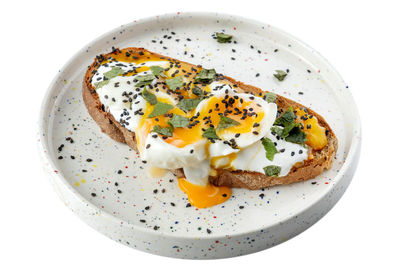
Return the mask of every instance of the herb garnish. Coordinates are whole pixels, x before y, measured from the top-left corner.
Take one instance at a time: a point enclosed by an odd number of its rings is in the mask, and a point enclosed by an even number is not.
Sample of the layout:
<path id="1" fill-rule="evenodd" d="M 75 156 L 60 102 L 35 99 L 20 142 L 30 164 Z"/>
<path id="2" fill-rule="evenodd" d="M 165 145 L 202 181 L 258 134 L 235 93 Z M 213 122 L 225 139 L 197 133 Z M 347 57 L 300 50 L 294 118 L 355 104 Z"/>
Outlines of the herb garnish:
<path id="1" fill-rule="evenodd" d="M 281 168 L 282 167 L 274 165 L 271 165 L 267 166 L 263 168 L 265 173 L 265 175 L 269 176 L 273 176 L 277 177 L 280 174 Z"/>
<path id="2" fill-rule="evenodd" d="M 197 107 L 197 105 L 203 100 L 200 98 L 196 98 L 194 99 L 182 99 L 177 105 L 177 107 L 186 112 L 190 111 L 195 108 Z"/>
<path id="3" fill-rule="evenodd" d="M 275 146 L 275 145 L 269 138 L 265 137 L 261 139 L 263 145 L 266 153 L 266 158 L 271 161 L 273 161 L 274 157 L 275 154 L 279 152 L 277 150 Z"/>
<path id="4" fill-rule="evenodd" d="M 221 115 L 220 116 L 220 121 L 217 127 L 217 131 L 223 129 L 238 125 L 240 125 L 240 123 L 228 117 Z"/>
<path id="5" fill-rule="evenodd" d="M 113 78 L 122 74 L 124 74 L 124 71 L 119 67 L 111 67 L 113 68 L 109 71 L 104 73 L 104 80 L 100 82 L 96 82 L 94 85 L 96 89 L 98 89 L 105 85 L 109 83 L 109 80 Z"/>
<path id="6" fill-rule="evenodd" d="M 286 141 L 299 144 L 304 144 L 306 140 L 306 134 L 301 130 L 299 126 L 295 126 L 289 133 L 289 134 L 285 139 Z"/>
<path id="7" fill-rule="evenodd" d="M 109 71 L 104 73 L 104 77 L 109 80 L 110 79 L 111 79 L 124 73 L 124 71 L 119 67 L 111 67 L 113 68 Z"/>
<path id="8" fill-rule="evenodd" d="M 136 78 L 134 79 L 138 81 L 138 82 L 136 85 L 135 83 L 135 87 L 139 87 L 150 84 L 156 77 L 152 74 L 145 74 L 147 75 L 142 75 L 134 77 Z"/>
<path id="9" fill-rule="evenodd" d="M 266 92 L 264 95 L 263 99 L 267 101 L 269 103 L 274 103 L 276 102 L 276 98 L 277 98 L 276 94 L 275 94 L 271 92 Z"/>
<path id="10" fill-rule="evenodd" d="M 275 126 L 271 128 L 271 131 L 275 133 L 280 137 L 285 139 L 286 141 L 294 143 L 303 144 L 306 140 L 306 135 L 300 128 L 300 124 L 295 122 L 296 115 L 294 114 L 293 109 L 291 106 L 290 108 L 279 117 L 275 120 L 274 124 Z M 280 126 L 284 128 L 275 127 Z"/>
<path id="11" fill-rule="evenodd" d="M 155 95 L 152 93 L 146 90 L 148 89 L 144 88 L 142 92 L 142 95 L 144 99 L 152 105 L 155 105 L 157 103 L 157 99 Z"/>
<path id="12" fill-rule="evenodd" d="M 216 34 L 217 40 L 220 43 L 226 43 L 230 41 L 231 41 L 231 40 L 233 36 L 228 34 L 222 33 L 217 32 Z"/>
<path id="13" fill-rule="evenodd" d="M 215 77 L 216 76 L 216 72 L 215 69 L 203 69 L 196 75 L 195 80 L 196 81 L 204 82 L 204 83 L 212 81 Z"/>
<path id="14" fill-rule="evenodd" d="M 197 96 L 202 96 L 204 94 L 203 90 L 196 86 L 194 86 L 193 90 L 192 88 L 192 93 Z"/>
<path id="15" fill-rule="evenodd" d="M 153 110 L 148 116 L 148 118 L 152 118 L 158 116 L 163 115 L 169 111 L 170 110 L 174 108 L 174 106 L 166 103 L 161 102 L 157 102 L 154 106 Z"/>
<path id="16" fill-rule="evenodd" d="M 215 129 L 212 127 L 211 127 L 207 129 L 203 132 L 202 136 L 209 139 L 219 139 L 219 138 L 216 133 Z"/>
<path id="17" fill-rule="evenodd" d="M 183 85 L 183 80 L 182 76 L 176 76 L 176 77 L 169 79 L 168 79 L 165 81 L 168 86 L 170 90 L 174 91 L 179 88 Z"/>
<path id="18" fill-rule="evenodd" d="M 152 70 L 153 75 L 158 76 L 166 77 L 166 76 L 163 72 L 164 70 L 165 69 L 159 66 L 150 66 L 151 72 Z"/>
<path id="19" fill-rule="evenodd" d="M 175 114 L 174 113 L 173 117 L 168 120 L 168 123 L 175 128 L 182 127 L 186 127 L 189 123 L 189 118 L 179 115 Z"/>
<path id="20" fill-rule="evenodd" d="M 279 81 L 283 81 L 287 75 L 287 72 L 286 72 L 282 70 L 276 70 L 274 71 L 277 73 L 273 74 Z"/>
<path id="21" fill-rule="evenodd" d="M 155 132 L 162 135 L 170 137 L 173 135 L 173 128 L 171 127 L 162 127 L 158 125 L 155 125 L 152 130 L 152 132 Z"/>
<path id="22" fill-rule="evenodd" d="M 110 80 L 104 80 L 100 82 L 97 82 L 94 84 L 96 89 L 98 89 L 109 83 Z"/>

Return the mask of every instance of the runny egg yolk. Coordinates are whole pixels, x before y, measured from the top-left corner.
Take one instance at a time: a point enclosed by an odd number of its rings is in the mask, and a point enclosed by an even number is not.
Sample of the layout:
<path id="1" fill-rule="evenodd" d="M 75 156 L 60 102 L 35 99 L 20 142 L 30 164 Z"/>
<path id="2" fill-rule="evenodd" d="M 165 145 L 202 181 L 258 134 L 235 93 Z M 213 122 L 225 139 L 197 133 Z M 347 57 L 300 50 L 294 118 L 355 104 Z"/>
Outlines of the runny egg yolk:
<path id="1" fill-rule="evenodd" d="M 168 137 L 164 139 L 165 142 L 180 148 L 196 142 L 202 139 L 202 129 L 210 127 L 212 125 L 217 128 L 222 114 L 240 123 L 225 129 L 221 129 L 216 132 L 222 136 L 227 133 L 233 133 L 238 134 L 251 132 L 254 124 L 258 123 L 263 120 L 264 114 L 261 108 L 249 101 L 249 102 L 239 98 L 234 100 L 235 102 L 227 106 L 227 99 L 214 96 L 202 101 L 207 101 L 207 103 L 202 109 L 196 117 L 195 114 L 195 109 L 187 113 L 176 107 L 168 112 L 170 113 L 188 117 L 192 119 L 191 123 L 198 122 L 193 126 L 174 129 L 172 137 Z M 146 102 L 146 107 L 144 115 L 143 115 L 137 131 L 138 135 L 137 140 L 139 149 L 143 149 L 147 137 L 151 132 L 154 126 L 158 125 L 162 127 L 167 127 L 169 117 L 163 115 L 152 118 L 146 118 L 153 111 L 153 106 Z M 169 99 L 157 98 L 158 101 L 172 104 Z M 230 99 L 234 99 L 232 96 Z"/>
<path id="2" fill-rule="evenodd" d="M 178 178 L 178 184 L 181 190 L 187 194 L 189 202 L 194 206 L 198 208 L 205 208 L 220 204 L 224 202 L 229 199 L 232 193 L 231 189 L 228 187 L 222 187 L 224 186 L 218 187 L 208 183 L 205 187 L 193 184 L 189 182 L 183 178 Z"/>
<path id="3" fill-rule="evenodd" d="M 327 138 L 325 132 L 325 128 L 319 125 L 317 118 L 307 113 L 305 109 L 296 109 L 297 122 L 301 123 L 303 126 L 303 131 L 305 132 L 306 136 L 307 139 L 306 144 L 316 150 L 319 150 L 323 148 L 327 145 Z"/>

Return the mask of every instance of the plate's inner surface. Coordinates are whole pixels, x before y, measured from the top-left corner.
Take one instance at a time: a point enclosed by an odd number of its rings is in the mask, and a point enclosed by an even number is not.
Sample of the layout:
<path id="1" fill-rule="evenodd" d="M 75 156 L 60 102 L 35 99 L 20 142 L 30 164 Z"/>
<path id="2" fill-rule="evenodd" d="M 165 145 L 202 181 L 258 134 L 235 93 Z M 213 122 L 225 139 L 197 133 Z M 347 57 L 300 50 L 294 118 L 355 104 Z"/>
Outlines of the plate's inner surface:
<path id="1" fill-rule="evenodd" d="M 288 42 L 286 37 L 261 26 L 241 22 L 235 19 L 227 21 L 205 20 L 204 19 L 178 16 L 133 27 L 123 27 L 114 34 L 106 36 L 93 47 L 88 47 L 87 52 L 83 51 L 81 56 L 70 64 L 69 68 L 63 71 L 64 75 L 58 82 L 58 96 L 55 104 L 48 113 L 50 117 L 48 135 L 50 140 L 51 154 L 57 166 L 58 170 L 78 193 L 101 210 L 114 216 L 123 223 L 128 223 L 167 234 L 193 236 L 225 235 L 258 229 L 281 221 L 290 215 L 294 215 L 327 192 L 335 181 L 335 176 L 343 163 L 348 149 L 351 132 L 347 132 L 346 125 L 350 120 L 342 112 L 344 108 L 339 91 L 344 88 L 331 88 L 335 84 L 329 81 L 329 73 L 318 65 L 318 61 L 299 54 L 301 48 L 295 43 Z M 170 174 L 161 179 L 149 177 L 146 173 L 146 166 L 142 164 L 139 156 L 126 145 L 115 142 L 101 132 L 86 110 L 81 95 L 81 83 L 86 68 L 92 61 L 94 55 L 111 51 L 111 46 L 120 47 L 143 47 L 149 50 L 209 68 L 214 68 L 219 72 L 249 84 L 275 92 L 310 107 L 322 115 L 332 127 L 339 140 L 339 149 L 332 168 L 315 179 L 291 185 L 274 187 L 269 189 L 251 191 L 244 189 L 234 189 L 232 198 L 221 205 L 205 209 L 187 207 L 187 196 L 178 188 L 176 178 Z M 235 43 L 223 44 L 218 43 L 211 37 L 215 31 L 225 31 L 233 35 Z M 273 77 L 274 70 L 290 70 L 287 78 L 281 83 Z"/>

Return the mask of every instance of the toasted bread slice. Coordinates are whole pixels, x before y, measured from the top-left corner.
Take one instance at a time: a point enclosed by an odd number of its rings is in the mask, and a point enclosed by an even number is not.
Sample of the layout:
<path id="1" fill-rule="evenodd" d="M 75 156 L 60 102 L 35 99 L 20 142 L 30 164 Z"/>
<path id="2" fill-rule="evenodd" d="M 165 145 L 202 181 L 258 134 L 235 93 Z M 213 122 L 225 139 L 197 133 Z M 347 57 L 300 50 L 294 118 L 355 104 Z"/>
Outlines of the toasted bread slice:
<path id="1" fill-rule="evenodd" d="M 328 142 L 321 150 L 312 150 L 309 159 L 292 167 L 289 173 L 285 176 L 280 177 L 268 176 L 258 172 L 244 171 L 234 171 L 226 169 L 219 169 L 216 176 L 210 176 L 209 181 L 215 185 L 219 186 L 238 187 L 252 189 L 258 189 L 283 184 L 288 184 L 313 178 L 320 174 L 325 170 L 330 168 L 336 153 L 338 144 L 337 138 L 324 118 L 312 110 L 307 109 L 309 115 L 315 116 L 318 120 L 319 125 L 325 128 L 325 132 Z M 111 53 L 98 56 L 93 63 L 89 66 L 83 81 L 83 99 L 89 113 L 99 126 L 101 130 L 113 139 L 119 142 L 126 143 L 133 149 L 138 151 L 136 142 L 135 133 L 128 130 L 121 124 L 108 112 L 104 108 L 95 89 L 91 83 L 92 77 L 103 60 L 123 54 L 136 55 L 139 57 L 145 53 L 157 57 L 161 57 L 165 59 L 195 67 L 202 67 L 197 66 L 148 51 L 143 48 L 133 48 L 115 49 Z M 263 91 L 259 88 L 239 82 L 229 77 L 221 76 L 235 86 L 239 90 L 257 95 Z M 278 107 L 278 111 L 284 111 L 290 107 L 297 108 L 306 108 L 300 104 L 281 96 L 277 95 L 276 103 Z M 178 177 L 184 177 L 183 169 L 170 170 Z"/>

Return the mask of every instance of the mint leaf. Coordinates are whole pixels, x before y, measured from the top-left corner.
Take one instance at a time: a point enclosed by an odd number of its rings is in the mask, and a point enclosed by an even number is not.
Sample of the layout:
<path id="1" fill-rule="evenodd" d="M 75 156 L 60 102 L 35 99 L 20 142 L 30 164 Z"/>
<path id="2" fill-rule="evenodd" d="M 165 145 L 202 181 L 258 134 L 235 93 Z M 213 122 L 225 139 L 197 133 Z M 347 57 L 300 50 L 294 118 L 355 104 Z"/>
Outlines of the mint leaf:
<path id="1" fill-rule="evenodd" d="M 276 70 L 274 71 L 277 73 L 273 74 L 275 78 L 276 78 L 280 81 L 283 81 L 287 75 L 287 72 L 286 72 L 282 70 Z"/>
<path id="2" fill-rule="evenodd" d="M 263 145 L 266 152 L 266 158 L 271 161 L 273 161 L 274 157 L 275 154 L 279 152 L 277 150 L 275 146 L 275 145 L 269 138 L 265 137 L 261 139 Z"/>
<path id="3" fill-rule="evenodd" d="M 162 127 L 158 125 L 155 125 L 152 130 L 152 132 L 155 132 L 162 135 L 170 137 L 173 135 L 173 128 L 171 127 Z"/>
<path id="4" fill-rule="evenodd" d="M 169 121 L 167 122 L 175 128 L 181 127 L 186 127 L 189 123 L 189 118 L 185 117 L 180 115 L 174 114 L 172 118 L 168 120 Z"/>
<path id="5" fill-rule="evenodd" d="M 150 66 L 151 72 L 152 70 L 153 75 L 158 76 L 166 77 L 166 75 L 162 72 L 164 72 L 164 68 L 163 68 L 159 66 Z"/>
<path id="6" fill-rule="evenodd" d="M 104 80 L 100 82 L 96 82 L 94 85 L 96 89 L 98 89 L 105 85 L 109 83 L 109 80 Z"/>
<path id="7" fill-rule="evenodd" d="M 219 139 L 219 138 L 216 133 L 214 128 L 212 127 L 211 127 L 207 129 L 203 132 L 202 136 L 209 139 Z"/>
<path id="8" fill-rule="evenodd" d="M 152 105 L 155 105 L 157 103 L 157 99 L 155 95 L 152 93 L 146 90 L 148 89 L 144 88 L 142 92 L 142 95 L 144 99 Z"/>
<path id="9" fill-rule="evenodd" d="M 197 75 L 196 74 L 195 81 L 205 82 L 209 82 L 213 80 L 215 78 L 216 74 L 216 73 L 215 69 L 202 69 Z"/>
<path id="10" fill-rule="evenodd" d="M 295 122 L 296 115 L 294 114 L 293 109 L 292 107 L 289 107 L 286 112 L 285 112 L 278 117 L 274 123 L 274 125 L 282 126 L 284 128 L 277 131 L 278 127 L 274 128 L 273 126 L 270 131 L 275 131 L 280 137 L 285 139 L 286 141 L 294 143 L 303 144 L 306 140 L 306 134 L 300 129 L 300 125 L 299 124 Z"/>
<path id="11" fill-rule="evenodd" d="M 217 127 L 217 131 L 223 129 L 238 125 L 240 125 L 240 123 L 232 119 L 222 115 L 220 115 L 220 121 Z"/>
<path id="12" fill-rule="evenodd" d="M 204 94 L 203 90 L 196 86 L 192 89 L 192 93 L 197 96 L 202 96 Z"/>
<path id="13" fill-rule="evenodd" d="M 109 80 L 110 79 L 111 79 L 124 73 L 124 71 L 119 67 L 111 67 L 113 68 L 109 71 L 104 73 L 104 77 Z"/>
<path id="14" fill-rule="evenodd" d="M 158 116 L 166 114 L 168 111 L 174 108 L 174 106 L 166 103 L 161 102 L 157 102 L 154 106 L 153 110 L 148 116 L 148 118 L 152 118 Z"/>
<path id="15" fill-rule="evenodd" d="M 231 40 L 233 36 L 231 35 L 230 35 L 223 33 L 217 33 L 219 32 L 216 33 L 217 41 L 220 43 L 226 43 L 230 41 L 231 41 Z"/>
<path id="16" fill-rule="evenodd" d="M 306 134 L 302 131 L 298 125 L 292 129 L 289 133 L 287 137 L 285 139 L 286 141 L 299 144 L 304 144 L 306 141 Z"/>
<path id="17" fill-rule="evenodd" d="M 271 132 L 276 134 L 277 135 L 282 138 L 284 138 L 283 133 L 284 128 L 282 128 L 278 126 L 272 126 L 270 130 L 271 130 Z"/>
<path id="18" fill-rule="evenodd" d="M 150 84 L 156 77 L 152 74 L 145 74 L 147 75 L 142 75 L 134 77 L 136 78 L 134 79 L 138 81 L 138 82 L 135 86 L 135 87 L 139 87 Z"/>
<path id="19" fill-rule="evenodd" d="M 266 176 L 273 176 L 277 177 L 280 173 L 281 169 L 281 167 L 274 165 L 271 165 L 267 166 L 263 168 Z"/>
<path id="20" fill-rule="evenodd" d="M 275 94 L 271 92 L 266 92 L 263 97 L 263 99 L 267 101 L 269 103 L 274 103 L 276 102 L 276 98 L 277 98 L 276 94 Z"/>
<path id="21" fill-rule="evenodd" d="M 197 99 L 182 99 L 177 105 L 177 107 L 186 112 L 188 112 L 192 110 L 197 107 L 197 105 L 203 100 L 199 98 L 195 98 Z"/>
<path id="22" fill-rule="evenodd" d="M 179 88 L 183 85 L 183 80 L 182 76 L 176 76 L 176 77 L 169 79 L 168 79 L 165 81 L 168 86 L 170 90 L 174 91 Z"/>
<path id="23" fill-rule="evenodd" d="M 293 109 L 294 108 L 290 107 L 288 109 L 275 120 L 274 125 L 282 126 L 284 127 L 290 124 L 294 123 L 296 116 L 293 111 Z"/>

